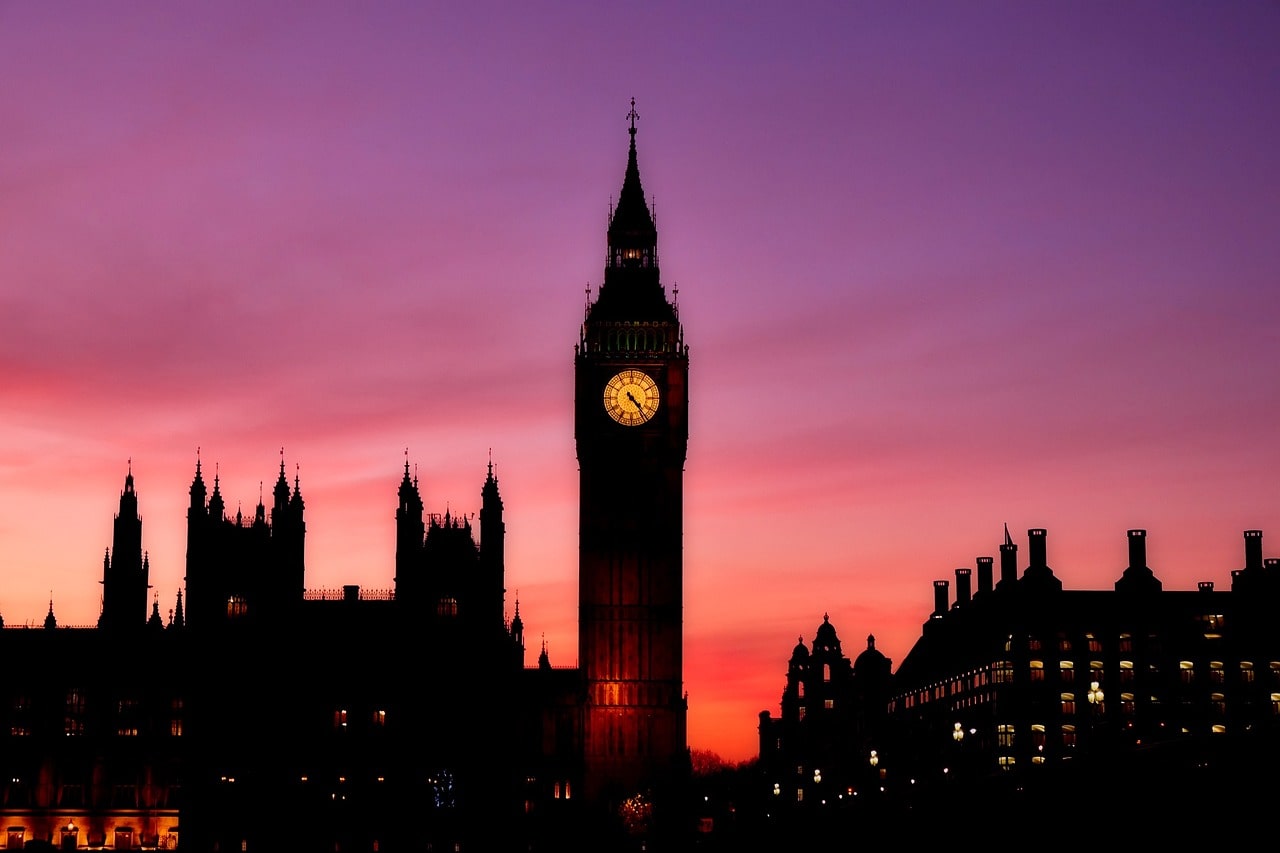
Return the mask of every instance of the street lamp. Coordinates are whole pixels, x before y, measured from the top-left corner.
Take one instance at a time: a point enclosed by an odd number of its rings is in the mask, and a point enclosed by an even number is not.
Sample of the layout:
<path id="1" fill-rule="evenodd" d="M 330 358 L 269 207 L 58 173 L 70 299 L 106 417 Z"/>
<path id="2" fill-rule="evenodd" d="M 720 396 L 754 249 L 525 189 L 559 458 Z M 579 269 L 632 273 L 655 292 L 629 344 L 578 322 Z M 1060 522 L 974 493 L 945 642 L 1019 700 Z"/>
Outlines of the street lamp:
<path id="1" fill-rule="evenodd" d="M 1099 681 L 1092 681 L 1087 696 L 1090 704 L 1100 707 L 1104 699 L 1104 693 L 1100 687 Z"/>
<path id="2" fill-rule="evenodd" d="M 965 735 L 961 722 L 956 722 L 952 732 L 952 736 L 956 743 L 961 744 L 965 736 Z"/>
<path id="3" fill-rule="evenodd" d="M 870 766 L 874 768 L 878 765 L 879 761 L 877 751 L 873 749 L 870 751 L 869 762 Z"/>

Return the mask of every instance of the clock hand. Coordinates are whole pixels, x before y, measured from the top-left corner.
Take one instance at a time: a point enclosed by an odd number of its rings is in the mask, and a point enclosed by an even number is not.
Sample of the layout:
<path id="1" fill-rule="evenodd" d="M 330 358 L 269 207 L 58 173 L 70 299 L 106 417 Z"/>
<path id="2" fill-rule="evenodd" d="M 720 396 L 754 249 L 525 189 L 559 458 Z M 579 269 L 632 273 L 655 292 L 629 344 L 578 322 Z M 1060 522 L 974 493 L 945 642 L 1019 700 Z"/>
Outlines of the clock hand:
<path id="1" fill-rule="evenodd" d="M 638 413 L 643 414 L 643 409 L 640 403 L 629 390 L 626 395 L 629 400 L 636 406 Z"/>

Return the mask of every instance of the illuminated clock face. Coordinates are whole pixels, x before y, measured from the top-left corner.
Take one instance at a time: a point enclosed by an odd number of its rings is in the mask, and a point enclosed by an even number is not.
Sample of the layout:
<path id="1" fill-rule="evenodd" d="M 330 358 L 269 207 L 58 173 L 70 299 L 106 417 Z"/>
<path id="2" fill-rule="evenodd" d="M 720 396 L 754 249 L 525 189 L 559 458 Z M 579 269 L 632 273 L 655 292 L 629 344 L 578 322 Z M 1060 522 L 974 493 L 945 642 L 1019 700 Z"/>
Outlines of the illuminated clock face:
<path id="1" fill-rule="evenodd" d="M 614 420 L 625 426 L 638 426 L 648 421 L 656 414 L 659 404 L 659 390 L 654 380 L 641 370 L 629 369 L 620 372 L 611 378 L 605 387 L 603 397 L 605 409 Z"/>

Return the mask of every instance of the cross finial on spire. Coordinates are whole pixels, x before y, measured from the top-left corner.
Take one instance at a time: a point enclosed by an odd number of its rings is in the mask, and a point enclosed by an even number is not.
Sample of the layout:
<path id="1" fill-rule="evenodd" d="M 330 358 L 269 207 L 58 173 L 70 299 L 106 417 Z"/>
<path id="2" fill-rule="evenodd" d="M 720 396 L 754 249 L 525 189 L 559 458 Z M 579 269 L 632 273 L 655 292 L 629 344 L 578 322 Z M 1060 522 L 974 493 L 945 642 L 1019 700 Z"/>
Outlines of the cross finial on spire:
<path id="1" fill-rule="evenodd" d="M 636 131 L 635 123 L 639 116 L 634 108 L 635 104 L 635 99 L 633 96 L 630 101 L 631 107 L 627 117 L 630 123 L 630 127 L 629 132 L 633 137 Z"/>

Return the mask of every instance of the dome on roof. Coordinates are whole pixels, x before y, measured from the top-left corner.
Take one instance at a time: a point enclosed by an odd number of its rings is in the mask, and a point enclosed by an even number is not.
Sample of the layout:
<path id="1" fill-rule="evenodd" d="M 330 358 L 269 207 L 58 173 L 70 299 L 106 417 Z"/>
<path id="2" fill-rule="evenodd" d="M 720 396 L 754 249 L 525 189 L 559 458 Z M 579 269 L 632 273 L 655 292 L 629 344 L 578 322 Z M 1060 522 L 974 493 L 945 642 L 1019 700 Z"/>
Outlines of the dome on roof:
<path id="1" fill-rule="evenodd" d="M 815 650 L 821 648 L 839 650 L 840 643 L 834 627 L 830 624 L 828 614 L 824 614 L 823 622 L 818 628 L 814 643 Z"/>
<path id="2" fill-rule="evenodd" d="M 805 645 L 802 637 L 800 637 L 796 646 L 794 647 L 791 659 L 792 663 L 802 660 L 807 660 L 809 656 L 809 650 Z"/>
<path id="3" fill-rule="evenodd" d="M 868 635 L 866 649 L 858 655 L 854 662 L 854 673 L 879 672 L 886 670 L 889 664 L 889 659 L 875 648 L 875 640 L 874 635 Z"/>

